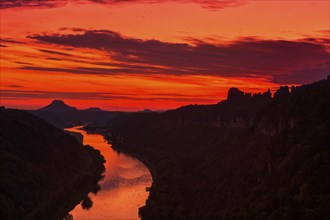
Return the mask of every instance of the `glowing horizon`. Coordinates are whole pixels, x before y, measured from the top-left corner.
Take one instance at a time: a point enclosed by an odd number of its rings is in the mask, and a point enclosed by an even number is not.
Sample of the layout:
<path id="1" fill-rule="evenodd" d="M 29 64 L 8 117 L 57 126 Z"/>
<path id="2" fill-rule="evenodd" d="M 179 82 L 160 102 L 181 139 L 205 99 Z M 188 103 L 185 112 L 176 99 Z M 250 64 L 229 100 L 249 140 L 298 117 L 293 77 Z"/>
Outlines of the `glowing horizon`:
<path id="1" fill-rule="evenodd" d="M 1 40 L 0 48 L 1 52 L 1 105 L 14 108 L 36 109 L 49 104 L 51 100 L 60 99 L 77 108 L 98 107 L 107 110 L 116 110 L 131 111 L 146 109 L 159 110 L 171 109 L 190 104 L 213 104 L 225 99 L 229 87 L 237 87 L 246 92 L 264 92 L 269 88 L 273 90 L 282 85 L 296 85 L 313 82 L 325 78 L 329 73 L 330 58 L 329 1 L 269 1 L 265 2 L 242 0 L 208 1 L 190 0 L 162 0 L 150 1 L 146 0 L 118 1 L 93 1 L 47 0 L 39 2 L 24 0 L 2 0 L 1 5 L 1 18 L 0 22 Z"/>

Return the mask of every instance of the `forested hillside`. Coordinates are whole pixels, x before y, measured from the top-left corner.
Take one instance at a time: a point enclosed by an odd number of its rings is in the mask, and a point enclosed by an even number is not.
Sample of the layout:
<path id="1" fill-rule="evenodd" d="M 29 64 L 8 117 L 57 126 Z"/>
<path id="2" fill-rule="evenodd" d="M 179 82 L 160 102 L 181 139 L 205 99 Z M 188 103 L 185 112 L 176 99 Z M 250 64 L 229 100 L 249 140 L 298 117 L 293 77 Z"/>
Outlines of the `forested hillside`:
<path id="1" fill-rule="evenodd" d="M 234 88 L 230 89 L 226 100 L 214 105 L 192 105 L 161 113 L 148 113 L 120 114 L 113 118 L 111 126 L 112 137 L 109 138 L 116 149 L 134 154 L 145 162 L 152 169 L 154 181 L 147 204 L 139 210 L 143 219 L 286 219 L 330 219 L 330 213 L 330 80 L 329 79 L 298 87 L 282 87 L 272 96 L 269 91 L 262 94 L 247 94 Z"/>
<path id="2" fill-rule="evenodd" d="M 96 192 L 99 190 L 98 182 L 102 176 L 104 159 L 98 151 L 89 146 L 83 146 L 77 142 L 75 138 L 31 114 L 20 110 L 6 109 L 2 107 L 0 111 L 0 189 L 0 219 L 14 220 L 29 219 L 38 219 L 42 220 L 61 219 L 91 191 Z"/>

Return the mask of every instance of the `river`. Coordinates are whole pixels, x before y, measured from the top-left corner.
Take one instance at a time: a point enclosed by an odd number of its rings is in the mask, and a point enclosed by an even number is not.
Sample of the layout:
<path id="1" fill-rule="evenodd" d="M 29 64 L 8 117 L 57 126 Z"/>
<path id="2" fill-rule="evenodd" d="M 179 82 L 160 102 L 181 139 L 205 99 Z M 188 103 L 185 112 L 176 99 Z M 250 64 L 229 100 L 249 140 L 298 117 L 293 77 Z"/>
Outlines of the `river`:
<path id="1" fill-rule="evenodd" d="M 73 217 L 74 220 L 134 220 L 139 219 L 138 214 L 138 208 L 144 206 L 149 193 L 146 191 L 146 187 L 150 187 L 152 183 L 152 177 L 147 167 L 140 161 L 128 155 L 122 153 L 118 153 L 112 149 L 110 144 L 105 141 L 102 135 L 96 134 L 88 134 L 84 131 L 79 129 L 81 126 L 65 129 L 74 132 L 80 132 L 83 136 L 83 145 L 90 145 L 99 150 L 106 160 L 105 167 L 105 178 L 100 182 L 101 190 L 95 195 L 91 193 L 88 195 L 92 198 L 93 204 L 92 209 L 86 210 L 82 209 L 80 204 L 75 207 L 70 213 Z"/>

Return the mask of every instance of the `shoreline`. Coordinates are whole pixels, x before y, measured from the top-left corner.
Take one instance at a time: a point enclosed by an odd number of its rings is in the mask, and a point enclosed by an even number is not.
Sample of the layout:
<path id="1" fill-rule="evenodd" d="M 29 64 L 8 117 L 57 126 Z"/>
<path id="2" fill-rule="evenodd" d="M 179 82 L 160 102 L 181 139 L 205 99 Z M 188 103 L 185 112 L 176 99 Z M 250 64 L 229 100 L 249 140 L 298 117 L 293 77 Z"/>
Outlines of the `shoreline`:
<path id="1" fill-rule="evenodd" d="M 138 160 L 146 166 L 150 173 L 152 178 L 152 182 L 150 187 L 146 187 L 144 191 L 150 192 L 148 193 L 148 197 L 145 201 L 145 204 L 142 206 L 138 208 L 138 215 L 142 220 L 143 218 L 143 210 L 149 208 L 151 203 L 153 203 L 153 196 L 155 193 L 157 188 L 156 185 L 157 180 L 157 176 L 155 168 L 148 159 L 147 157 L 138 152 L 135 152 L 126 148 L 123 149 L 121 148 L 116 147 L 116 145 L 108 139 L 106 137 L 111 138 L 108 136 L 104 136 L 103 134 L 103 136 L 108 143 L 112 149 L 119 153 L 123 153 L 129 156 L 133 157 Z"/>
<path id="2" fill-rule="evenodd" d="M 146 167 L 150 173 L 152 178 L 152 182 L 150 187 L 146 187 L 145 190 L 150 193 L 148 193 L 148 197 L 145 201 L 145 205 L 138 207 L 138 214 L 141 219 L 142 219 L 142 217 L 141 210 L 146 209 L 144 208 L 149 207 L 153 200 L 153 195 L 155 194 L 156 190 L 158 176 L 157 175 L 155 166 L 151 163 L 147 156 L 143 155 L 141 152 L 135 151 L 128 147 L 125 148 L 117 147 L 117 143 L 116 143 L 115 139 L 117 139 L 113 134 L 109 135 L 110 131 L 106 129 L 98 130 L 100 129 L 86 129 L 86 127 L 84 127 L 80 128 L 88 133 L 98 134 L 102 136 L 109 146 L 110 147 L 115 151 L 119 153 L 123 153 L 127 155 L 136 159 L 146 166 Z"/>
<path id="3" fill-rule="evenodd" d="M 116 147 L 116 144 L 114 144 L 114 140 L 112 140 L 112 137 L 108 134 L 107 134 L 105 130 L 99 131 L 95 130 L 93 131 L 89 129 L 86 129 L 86 128 L 84 125 L 81 129 L 91 134 L 98 134 L 102 136 L 107 142 L 110 146 L 112 148 L 116 151 L 120 153 L 124 153 L 137 159 L 141 162 L 147 167 L 151 174 L 153 183 L 157 176 L 155 169 L 155 168 L 150 162 L 147 157 L 143 155 L 138 152 L 134 152 L 130 150 L 126 149 L 121 149 L 123 148 Z M 108 131 L 109 133 L 111 132 L 109 131 Z"/>
<path id="4" fill-rule="evenodd" d="M 147 157 L 137 152 L 130 151 L 128 150 L 124 150 L 120 148 L 119 148 L 112 144 L 108 142 L 111 146 L 116 152 L 121 153 L 127 154 L 127 155 L 135 158 L 145 165 L 148 169 L 152 177 L 152 186 L 153 184 L 155 179 L 157 175 L 154 167 L 150 162 Z"/>
<path id="5" fill-rule="evenodd" d="M 152 204 L 153 199 L 152 199 L 154 192 L 156 188 L 157 176 L 155 168 L 148 158 L 148 157 L 139 152 L 133 150 L 135 149 L 123 147 L 118 147 L 116 146 L 121 146 L 121 143 L 116 141 L 118 139 L 117 136 L 113 135 L 109 129 L 105 128 L 99 128 L 101 127 L 94 128 L 86 127 L 86 125 L 82 125 L 79 129 L 84 131 L 88 134 L 94 134 L 101 135 L 104 140 L 108 146 L 109 147 L 115 152 L 119 154 L 124 154 L 124 156 L 130 157 L 133 159 L 137 160 L 145 166 L 150 174 L 152 180 L 150 185 L 145 186 L 144 191 L 148 194 L 145 200 L 144 199 L 144 204 L 139 204 L 141 205 L 137 207 L 137 212 L 139 219 L 143 219 L 143 215 L 141 214 L 141 210 L 143 210 L 150 206 L 150 204 Z"/>

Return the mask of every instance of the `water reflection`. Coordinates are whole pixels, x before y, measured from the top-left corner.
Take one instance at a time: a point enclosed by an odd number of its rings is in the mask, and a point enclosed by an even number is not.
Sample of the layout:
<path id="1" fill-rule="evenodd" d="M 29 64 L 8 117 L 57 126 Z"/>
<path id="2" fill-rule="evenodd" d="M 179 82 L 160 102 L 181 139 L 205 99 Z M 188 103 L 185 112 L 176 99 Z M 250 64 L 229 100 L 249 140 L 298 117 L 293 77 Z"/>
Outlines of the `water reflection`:
<path id="1" fill-rule="evenodd" d="M 66 130 L 80 133 L 84 136 L 83 143 L 84 145 L 88 144 L 99 150 L 106 160 L 105 166 L 106 170 L 104 179 L 100 182 L 101 190 L 95 195 L 91 193 L 87 196 L 90 198 L 85 198 L 81 204 L 77 206 L 69 213 L 73 216 L 67 216 L 67 219 L 82 220 L 115 220 L 129 220 L 138 219 L 138 208 L 144 205 L 148 196 L 147 187 L 151 186 L 152 180 L 149 170 L 141 162 L 136 159 L 124 154 L 119 154 L 113 150 L 101 135 L 92 134 L 88 134 L 84 131 L 78 129 L 81 127 L 75 127 Z M 90 209 L 83 209 L 81 205 L 88 208 Z"/>

